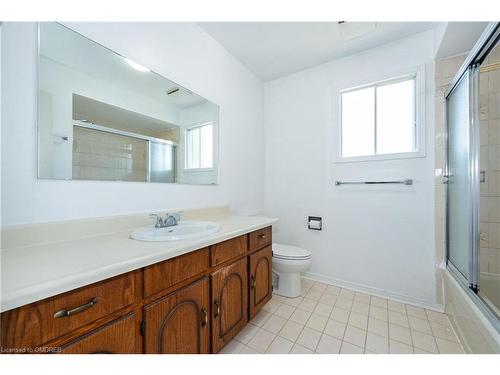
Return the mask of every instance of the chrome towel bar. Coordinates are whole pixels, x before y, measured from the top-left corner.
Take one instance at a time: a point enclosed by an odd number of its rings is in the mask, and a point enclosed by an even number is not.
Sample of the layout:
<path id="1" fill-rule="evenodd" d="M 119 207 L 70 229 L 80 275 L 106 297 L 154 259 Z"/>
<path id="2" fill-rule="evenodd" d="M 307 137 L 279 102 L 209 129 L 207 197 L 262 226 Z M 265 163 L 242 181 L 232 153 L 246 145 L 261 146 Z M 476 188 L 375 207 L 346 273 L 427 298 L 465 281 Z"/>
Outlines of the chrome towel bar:
<path id="1" fill-rule="evenodd" d="M 335 181 L 335 185 L 337 186 L 341 185 L 362 184 L 370 184 L 368 185 L 375 184 L 395 184 L 412 185 L 414 180 L 410 179 L 403 179 L 405 180 L 397 181 L 370 181 L 354 182 L 338 181 L 340 180 Z"/>

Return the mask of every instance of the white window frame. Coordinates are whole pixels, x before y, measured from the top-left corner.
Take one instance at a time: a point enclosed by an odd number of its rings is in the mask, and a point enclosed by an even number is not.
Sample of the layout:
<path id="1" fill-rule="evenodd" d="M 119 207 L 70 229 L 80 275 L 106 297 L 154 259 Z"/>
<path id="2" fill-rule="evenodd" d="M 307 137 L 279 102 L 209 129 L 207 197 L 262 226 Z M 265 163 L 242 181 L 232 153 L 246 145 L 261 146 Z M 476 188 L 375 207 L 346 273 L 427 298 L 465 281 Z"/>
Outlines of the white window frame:
<path id="1" fill-rule="evenodd" d="M 184 173 L 211 171 L 213 171 L 216 169 L 215 160 L 216 155 L 215 144 L 215 125 L 214 121 L 206 121 L 208 122 L 199 123 L 189 126 L 184 129 L 184 154 L 183 169 Z M 187 135 L 190 130 L 208 125 L 212 125 L 213 129 L 212 130 L 213 139 L 212 152 L 212 167 L 206 168 L 187 168 L 188 148 L 188 139 Z"/>
<path id="2" fill-rule="evenodd" d="M 353 86 L 345 87 L 338 90 L 338 133 L 337 151 L 335 155 L 334 163 L 343 163 L 369 161 L 420 158 L 427 156 L 425 154 L 425 66 L 424 65 L 404 71 L 401 71 L 396 74 L 380 76 L 372 80 L 368 83 L 364 83 Z M 415 80 L 415 151 L 400 153 L 381 154 L 377 155 L 350 156 L 346 157 L 342 156 L 342 94 L 348 92 L 376 86 L 381 86 L 393 83 L 401 82 L 412 78 L 416 79 Z"/>

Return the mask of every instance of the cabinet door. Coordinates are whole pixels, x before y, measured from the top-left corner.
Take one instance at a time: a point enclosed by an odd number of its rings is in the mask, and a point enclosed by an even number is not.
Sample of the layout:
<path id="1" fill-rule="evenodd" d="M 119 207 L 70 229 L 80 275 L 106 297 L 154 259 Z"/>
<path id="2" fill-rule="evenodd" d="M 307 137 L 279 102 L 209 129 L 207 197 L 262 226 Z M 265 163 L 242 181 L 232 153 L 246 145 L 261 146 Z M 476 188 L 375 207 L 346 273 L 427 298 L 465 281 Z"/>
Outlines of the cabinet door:
<path id="1" fill-rule="evenodd" d="M 136 353 L 136 348 L 138 325 L 135 324 L 136 318 L 134 313 L 129 314 L 104 325 L 73 341 L 61 347 L 61 353 L 66 354 L 127 354 Z"/>
<path id="2" fill-rule="evenodd" d="M 207 276 L 145 307 L 144 311 L 145 331 L 144 344 L 146 353 L 188 354 L 209 353 L 209 339 L 210 335 L 208 323 L 209 305 L 209 282 Z"/>
<path id="3" fill-rule="evenodd" d="M 247 259 L 244 258 L 232 264 L 222 268 L 211 275 L 212 281 L 212 311 L 213 321 L 212 344 L 213 352 L 217 352 L 223 347 L 225 343 L 243 328 L 248 320 L 247 311 Z"/>
<path id="4" fill-rule="evenodd" d="M 250 318 L 256 315 L 263 305 L 271 299 L 272 295 L 272 250 L 271 245 L 250 255 L 250 273 L 249 278 L 250 288 L 249 308 Z"/>

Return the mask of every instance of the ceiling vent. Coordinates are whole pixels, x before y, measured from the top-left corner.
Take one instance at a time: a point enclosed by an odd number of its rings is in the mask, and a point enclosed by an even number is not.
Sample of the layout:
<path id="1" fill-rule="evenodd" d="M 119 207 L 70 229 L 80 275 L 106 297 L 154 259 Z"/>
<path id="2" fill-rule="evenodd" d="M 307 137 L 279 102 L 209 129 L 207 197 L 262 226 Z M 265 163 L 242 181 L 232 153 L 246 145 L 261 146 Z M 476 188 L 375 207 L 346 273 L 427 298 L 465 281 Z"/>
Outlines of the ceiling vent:
<path id="1" fill-rule="evenodd" d="M 377 22 L 352 22 L 338 21 L 342 41 L 343 40 L 349 40 L 357 38 L 375 31 L 377 26 Z"/>
<path id="2" fill-rule="evenodd" d="M 168 88 L 166 91 L 166 95 L 170 97 L 189 97 L 193 96 L 193 93 L 192 92 L 181 87 L 175 86 L 174 87 Z"/>

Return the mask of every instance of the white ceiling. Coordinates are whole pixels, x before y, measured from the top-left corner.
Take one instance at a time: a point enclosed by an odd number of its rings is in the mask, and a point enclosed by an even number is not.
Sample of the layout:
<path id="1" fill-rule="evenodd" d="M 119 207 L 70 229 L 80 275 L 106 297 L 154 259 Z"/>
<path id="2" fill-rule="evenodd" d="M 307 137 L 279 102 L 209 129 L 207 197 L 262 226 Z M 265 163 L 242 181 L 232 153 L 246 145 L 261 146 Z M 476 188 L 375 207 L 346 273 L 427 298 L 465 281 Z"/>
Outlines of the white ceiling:
<path id="1" fill-rule="evenodd" d="M 123 57 L 93 41 L 66 27 L 54 22 L 45 23 L 41 24 L 40 51 L 41 56 L 84 74 L 104 81 L 117 87 L 146 97 L 160 102 L 175 109 L 181 109 L 206 102 L 207 100 L 160 75 L 152 71 L 144 72 L 137 71 L 129 65 Z M 174 88 L 180 88 L 179 94 L 166 95 L 166 92 Z"/>
<path id="2" fill-rule="evenodd" d="M 442 23 L 434 22 L 380 22 L 376 23 L 348 22 L 341 24 L 337 22 L 221 22 L 206 23 L 197 23 L 202 28 L 221 44 L 233 55 L 264 81 L 269 81 L 331 60 L 340 58 L 427 30 L 438 27 Z M 366 34 L 355 36 L 361 29 L 366 29 Z M 355 37 L 349 38 L 342 37 L 347 33 Z M 376 28 L 370 30 L 374 23 Z"/>

